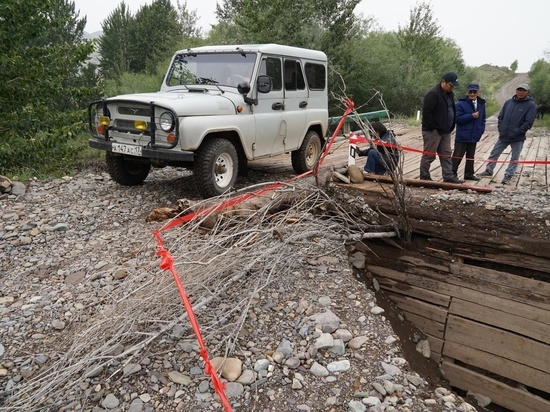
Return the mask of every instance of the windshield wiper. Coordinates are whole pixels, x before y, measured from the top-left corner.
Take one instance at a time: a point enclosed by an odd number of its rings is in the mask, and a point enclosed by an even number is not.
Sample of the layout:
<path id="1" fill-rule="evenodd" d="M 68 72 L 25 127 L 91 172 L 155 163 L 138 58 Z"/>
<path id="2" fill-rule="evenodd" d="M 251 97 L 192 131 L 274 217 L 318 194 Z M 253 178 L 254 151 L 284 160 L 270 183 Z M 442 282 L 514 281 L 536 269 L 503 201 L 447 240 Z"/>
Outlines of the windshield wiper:
<path id="1" fill-rule="evenodd" d="M 220 93 L 225 93 L 225 91 L 218 86 L 218 84 L 219 82 L 211 78 L 197 77 L 196 78 L 196 82 L 197 84 L 210 85 L 214 85 L 222 92 Z"/>

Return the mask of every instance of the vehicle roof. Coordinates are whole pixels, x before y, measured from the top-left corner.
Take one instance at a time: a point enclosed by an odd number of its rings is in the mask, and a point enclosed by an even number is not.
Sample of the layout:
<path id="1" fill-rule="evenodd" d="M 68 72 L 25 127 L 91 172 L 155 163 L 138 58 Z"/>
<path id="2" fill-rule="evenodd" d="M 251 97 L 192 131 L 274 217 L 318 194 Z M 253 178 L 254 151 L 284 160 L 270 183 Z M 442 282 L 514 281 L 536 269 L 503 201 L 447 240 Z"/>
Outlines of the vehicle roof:
<path id="1" fill-rule="evenodd" d="M 238 51 L 249 52 L 259 52 L 261 53 L 279 55 L 325 61 L 327 60 L 326 54 L 323 52 L 315 50 L 275 44 L 246 44 L 244 45 L 216 45 L 197 47 L 179 50 L 176 54 L 186 53 L 215 52 L 234 52 Z"/>

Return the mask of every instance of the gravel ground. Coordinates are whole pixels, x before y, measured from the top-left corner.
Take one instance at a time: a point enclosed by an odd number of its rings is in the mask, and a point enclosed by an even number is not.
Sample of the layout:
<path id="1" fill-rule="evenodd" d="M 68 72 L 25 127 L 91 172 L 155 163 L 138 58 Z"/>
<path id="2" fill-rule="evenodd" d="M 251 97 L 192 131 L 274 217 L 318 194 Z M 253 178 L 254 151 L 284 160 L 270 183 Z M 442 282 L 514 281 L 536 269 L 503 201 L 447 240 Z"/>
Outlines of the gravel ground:
<path id="1" fill-rule="evenodd" d="M 89 330 L 114 325 L 128 295 L 153 288 L 152 283 L 164 283 L 172 295 L 175 314 L 185 312 L 169 274 L 153 268 L 159 263 L 151 233 L 162 224 L 144 221 L 153 208 L 174 206 L 177 199 L 195 200 L 188 173 L 168 168 L 154 171 L 143 186 L 125 188 L 112 182 L 106 174 L 99 171 L 48 181 L 36 181 L 12 186 L 12 193 L 0 197 L 0 410 L 103 411 L 220 411 L 224 409 L 205 372 L 198 345 L 185 318 L 156 320 L 169 326 L 132 354 L 136 341 L 109 342 L 109 359 L 80 359 L 68 350 Z M 431 364 L 411 363 L 403 351 L 403 343 L 415 345 L 427 355 L 421 335 L 397 336 L 376 297 L 358 278 L 341 241 L 318 237 L 315 252 L 309 244 L 295 246 L 295 263 L 286 273 L 276 273 L 253 298 L 236 344 L 229 350 L 218 342 L 224 338 L 207 330 L 205 342 L 210 358 L 228 357 L 221 372 L 230 404 L 235 411 L 471 411 L 477 410 L 448 388 Z M 242 185 L 274 178 L 255 171 Z M 92 353 L 100 341 L 84 338 L 85 353 Z M 217 302 L 220 317 L 229 310 L 223 300 Z M 86 365 L 68 374 L 69 365 Z M 144 336 L 152 332 L 147 325 L 141 325 Z M 349 198 L 348 203 L 361 200 Z"/>

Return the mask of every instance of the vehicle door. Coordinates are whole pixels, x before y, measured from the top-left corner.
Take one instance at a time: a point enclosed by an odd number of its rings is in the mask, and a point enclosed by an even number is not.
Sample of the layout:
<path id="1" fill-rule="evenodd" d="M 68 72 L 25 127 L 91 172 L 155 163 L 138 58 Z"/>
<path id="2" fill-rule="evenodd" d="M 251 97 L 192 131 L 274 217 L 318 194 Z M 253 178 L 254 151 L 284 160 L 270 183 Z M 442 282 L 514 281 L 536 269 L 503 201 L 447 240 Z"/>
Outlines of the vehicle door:
<path id="1" fill-rule="evenodd" d="M 295 150 L 300 147 L 303 139 L 307 132 L 308 91 L 305 80 L 302 64 L 300 60 L 293 58 L 285 58 L 284 63 L 284 106 L 286 115 L 287 127 L 287 137 L 285 143 L 285 150 L 290 151 Z"/>
<path id="2" fill-rule="evenodd" d="M 270 77 L 272 81 L 272 90 L 268 93 L 258 95 L 258 104 L 253 107 L 256 125 L 256 142 L 254 156 L 258 157 L 267 155 L 284 153 L 285 149 L 285 141 L 287 137 L 287 131 L 286 114 L 284 105 L 283 72 L 282 68 L 283 60 L 281 57 L 273 56 L 264 56 L 261 61 L 259 75 L 266 75 Z"/>

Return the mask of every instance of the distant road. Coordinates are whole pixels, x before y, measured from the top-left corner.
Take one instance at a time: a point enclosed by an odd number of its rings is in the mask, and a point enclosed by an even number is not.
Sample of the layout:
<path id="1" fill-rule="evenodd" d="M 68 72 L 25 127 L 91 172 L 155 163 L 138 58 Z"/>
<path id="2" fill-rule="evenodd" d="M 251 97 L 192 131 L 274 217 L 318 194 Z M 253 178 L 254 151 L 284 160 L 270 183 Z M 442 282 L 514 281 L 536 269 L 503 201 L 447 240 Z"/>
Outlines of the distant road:
<path id="1" fill-rule="evenodd" d="M 501 107 L 505 101 L 515 95 L 515 91 L 518 85 L 522 83 L 528 83 L 528 77 L 527 73 L 517 73 L 515 77 L 511 80 L 502 86 L 502 88 L 496 93 L 495 98 Z"/>

